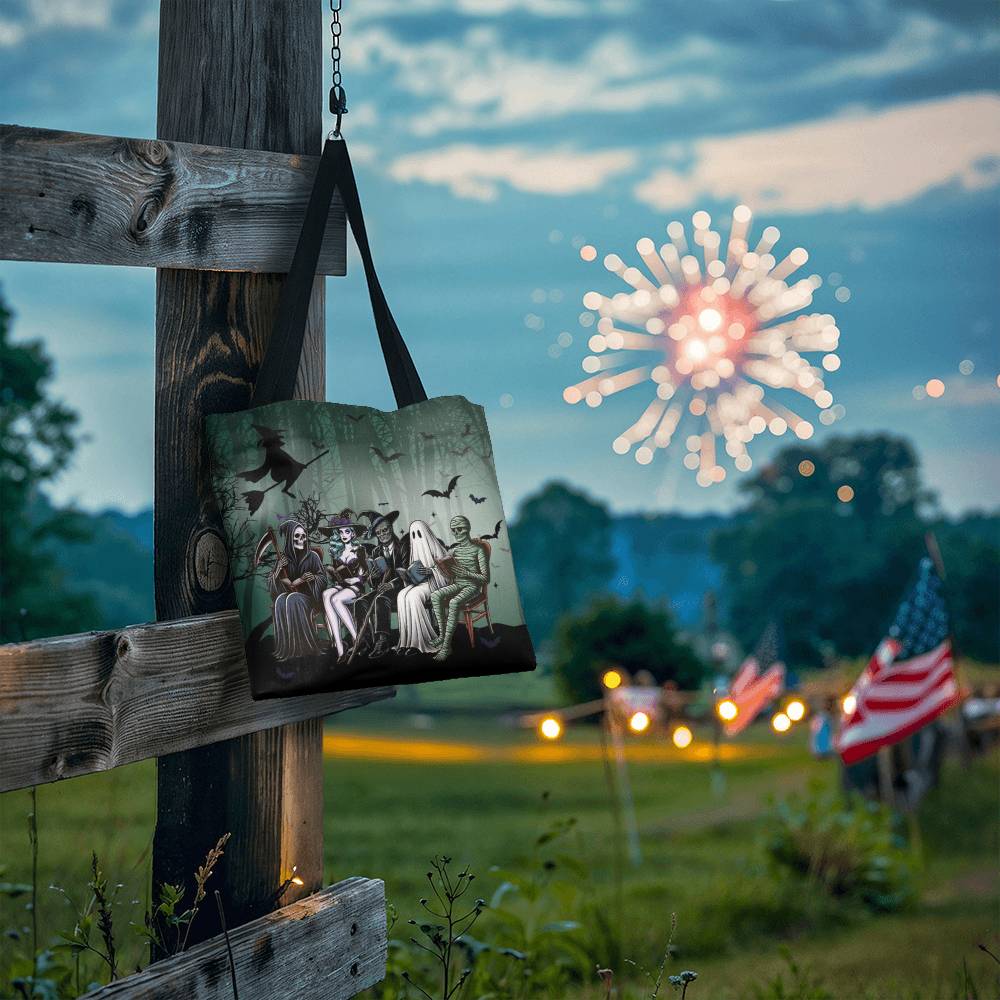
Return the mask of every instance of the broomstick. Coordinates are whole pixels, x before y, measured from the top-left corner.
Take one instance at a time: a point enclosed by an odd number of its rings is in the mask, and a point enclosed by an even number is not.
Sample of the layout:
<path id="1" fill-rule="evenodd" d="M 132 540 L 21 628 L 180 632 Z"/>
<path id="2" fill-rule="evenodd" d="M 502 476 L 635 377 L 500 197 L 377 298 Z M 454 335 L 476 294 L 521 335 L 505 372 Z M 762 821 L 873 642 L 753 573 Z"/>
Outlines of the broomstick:
<path id="1" fill-rule="evenodd" d="M 357 654 L 360 644 L 361 637 L 376 607 L 377 599 L 383 588 L 389 581 L 390 571 L 388 567 L 383 575 L 382 580 L 360 625 L 357 630 L 357 634 L 347 661 L 347 665 L 353 664 L 354 659 Z"/>
<path id="2" fill-rule="evenodd" d="M 263 502 L 264 496 L 273 489 L 282 484 L 282 481 L 277 481 L 265 490 L 257 490 L 244 492 L 241 494 L 247 502 L 248 511 L 252 515 L 258 510 Z M 316 461 L 329 453 L 329 448 L 301 466 L 303 471 Z"/>

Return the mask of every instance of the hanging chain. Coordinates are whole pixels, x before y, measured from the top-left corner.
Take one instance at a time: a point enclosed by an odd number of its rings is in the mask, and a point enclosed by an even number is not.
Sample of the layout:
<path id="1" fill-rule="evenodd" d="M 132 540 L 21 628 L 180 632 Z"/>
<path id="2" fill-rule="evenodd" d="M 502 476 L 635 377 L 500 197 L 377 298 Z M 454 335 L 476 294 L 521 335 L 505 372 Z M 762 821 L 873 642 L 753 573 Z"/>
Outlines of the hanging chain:
<path id="1" fill-rule="evenodd" d="M 340 68 L 341 52 L 341 40 L 342 24 L 340 18 L 343 0 L 329 0 L 330 8 L 332 14 L 331 27 L 332 42 L 330 51 L 332 64 L 332 83 L 329 100 L 330 111 L 335 117 L 335 126 L 331 134 L 335 137 L 339 137 L 341 133 L 342 116 L 348 112 L 346 93 L 342 85 L 342 77 Z"/>

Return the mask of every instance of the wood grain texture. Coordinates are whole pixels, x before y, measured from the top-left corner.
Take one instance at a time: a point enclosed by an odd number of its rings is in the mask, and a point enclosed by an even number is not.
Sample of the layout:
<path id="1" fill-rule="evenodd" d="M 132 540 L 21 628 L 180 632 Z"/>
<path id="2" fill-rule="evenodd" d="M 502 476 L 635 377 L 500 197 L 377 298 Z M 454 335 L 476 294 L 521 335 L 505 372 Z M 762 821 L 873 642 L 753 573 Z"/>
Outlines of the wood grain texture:
<path id="1" fill-rule="evenodd" d="M 206 569 L 204 553 L 216 547 L 204 533 L 222 534 L 207 482 L 202 422 L 205 414 L 246 408 L 253 380 L 274 321 L 280 277 L 161 269 L 157 273 L 155 442 L 154 573 L 157 617 L 167 619 L 231 608 L 235 600 L 225 575 Z M 158 811 L 153 860 L 153 882 L 189 883 L 196 865 L 221 833 L 233 833 L 217 881 L 232 925 L 245 923 L 275 908 L 274 895 L 294 863 L 305 885 L 289 888 L 286 898 L 312 893 L 322 884 L 322 736 L 317 722 L 307 721 L 162 758 L 158 762 Z M 160 7 L 158 114 L 157 137 L 165 140 L 304 155 L 318 155 L 321 143 L 323 7 L 311 0 L 162 0 Z M 324 398 L 323 279 L 317 279 L 299 374 L 298 393 L 302 398 Z M 199 940 L 218 932 L 217 916 L 209 910 L 199 917 L 191 938 Z"/>
<path id="2" fill-rule="evenodd" d="M 240 1000 L 282 1000 L 287 997 L 314 1000 L 346 1000 L 384 978 L 387 952 L 384 884 L 378 880 L 352 878 L 229 932 Z M 219 935 L 196 946 L 181 955 L 154 963 L 143 971 L 84 995 L 89 1000 L 232 1000 L 233 994 L 225 940 Z"/>
<path id="3" fill-rule="evenodd" d="M 113 137 L 0 125 L 0 257 L 5 259 L 210 270 L 284 273 L 290 265 L 319 157 L 172 142 Z M 317 272 L 321 274 L 344 275 L 346 234 L 343 206 L 338 195 L 332 204 Z"/>
<path id="4" fill-rule="evenodd" d="M 254 702 L 250 696 L 238 617 L 233 611 L 197 618 L 0 646 L 0 792 L 90 773 L 291 723 L 304 722 L 392 695 L 388 688 Z M 285 765 L 294 773 L 296 756 L 290 752 Z"/>

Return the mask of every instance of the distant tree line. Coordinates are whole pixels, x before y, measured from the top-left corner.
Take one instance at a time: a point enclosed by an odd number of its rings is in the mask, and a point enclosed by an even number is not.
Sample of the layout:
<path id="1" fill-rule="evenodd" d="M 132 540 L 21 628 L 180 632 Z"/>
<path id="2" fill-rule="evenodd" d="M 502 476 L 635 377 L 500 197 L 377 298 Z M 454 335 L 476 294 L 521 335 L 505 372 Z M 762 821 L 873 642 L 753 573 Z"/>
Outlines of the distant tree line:
<path id="1" fill-rule="evenodd" d="M 877 644 L 925 546 L 925 533 L 934 532 L 944 559 L 953 624 L 960 653 L 989 662 L 1000 660 L 1000 515 L 974 513 L 957 520 L 944 519 L 922 479 L 918 458 L 908 441 L 886 434 L 831 438 L 816 447 L 801 443 L 785 449 L 741 487 L 745 506 L 713 532 L 709 549 L 722 574 L 718 601 L 724 624 L 747 650 L 752 648 L 770 619 L 781 621 L 791 666 L 819 666 L 832 655 L 865 655 Z M 152 616 L 152 578 L 148 539 L 137 539 L 127 518 L 116 511 L 97 516 L 51 505 L 45 490 L 67 466 L 80 439 L 76 414 L 49 397 L 53 365 L 40 342 L 11 342 L 11 313 L 0 303 L 0 642 L 126 624 Z M 623 590 L 614 543 L 616 520 L 606 506 L 565 483 L 549 482 L 524 501 L 509 528 L 524 609 L 531 632 L 573 697 L 592 697 L 602 670 L 612 663 L 687 687 L 696 686 L 707 668 L 677 626 L 667 601 Z M 655 553 L 657 515 L 644 522 L 631 560 L 648 563 L 661 578 L 668 548 Z"/>

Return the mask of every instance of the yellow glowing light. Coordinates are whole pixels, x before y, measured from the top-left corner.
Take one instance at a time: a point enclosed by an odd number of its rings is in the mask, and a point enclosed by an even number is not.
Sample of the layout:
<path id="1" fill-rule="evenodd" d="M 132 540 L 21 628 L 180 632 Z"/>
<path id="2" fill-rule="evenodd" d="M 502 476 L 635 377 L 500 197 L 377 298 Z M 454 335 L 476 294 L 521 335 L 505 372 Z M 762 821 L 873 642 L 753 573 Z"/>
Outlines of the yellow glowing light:
<path id="1" fill-rule="evenodd" d="M 803 459 L 798 465 L 798 472 L 804 477 L 809 477 L 813 475 L 815 471 L 815 466 L 813 462 L 807 459 Z"/>
<path id="2" fill-rule="evenodd" d="M 553 716 L 549 716 L 542 720 L 539 727 L 539 732 L 545 739 L 552 740 L 558 739 L 562 734 L 563 727 L 559 719 Z"/>
<path id="3" fill-rule="evenodd" d="M 837 499 L 844 503 L 849 503 L 854 498 L 855 492 L 851 486 L 844 484 L 837 489 Z"/>
<path id="4" fill-rule="evenodd" d="M 935 378 L 927 381 L 925 385 L 925 390 L 928 396 L 932 398 L 939 398 L 944 394 L 945 386 L 942 380 Z"/>
<path id="5" fill-rule="evenodd" d="M 692 731 L 685 725 L 679 725 L 673 730 L 672 737 L 672 741 L 678 749 L 685 749 L 692 743 L 693 739 Z"/>
<path id="6" fill-rule="evenodd" d="M 602 677 L 602 684 L 606 689 L 613 690 L 619 687 L 622 683 L 623 679 L 621 674 L 616 670 L 611 669 L 605 672 Z"/>
<path id="7" fill-rule="evenodd" d="M 844 715 L 849 717 L 855 712 L 857 705 L 857 698 L 855 694 L 849 693 L 842 699 L 842 708 Z"/>
<path id="8" fill-rule="evenodd" d="M 630 729 L 635 733 L 641 733 L 646 731 L 649 727 L 651 723 L 651 719 L 647 713 L 642 711 L 637 711 L 629 718 L 628 723 Z"/>
<path id="9" fill-rule="evenodd" d="M 786 713 L 782 712 L 778 712 L 773 717 L 771 721 L 772 728 L 778 733 L 784 733 L 790 729 L 791 721 Z"/>
<path id="10" fill-rule="evenodd" d="M 292 884 L 298 886 L 302 886 L 305 884 L 302 878 L 296 875 L 290 879 Z"/>
<path id="11" fill-rule="evenodd" d="M 800 721 L 804 718 L 806 710 L 805 704 L 800 699 L 794 699 L 785 706 L 785 713 L 792 722 L 796 722 Z"/>
<path id="12" fill-rule="evenodd" d="M 711 333 L 720 329 L 723 321 L 723 317 L 719 310 L 712 308 L 707 308 L 701 310 L 698 314 L 698 324 L 704 330 Z"/>
<path id="13" fill-rule="evenodd" d="M 732 721 L 737 717 L 739 710 L 737 704 L 731 699 L 727 698 L 719 702 L 717 706 L 717 711 L 719 718 L 726 722 Z"/>

